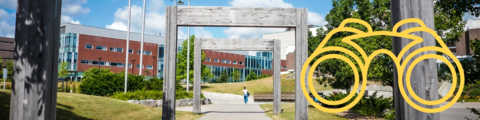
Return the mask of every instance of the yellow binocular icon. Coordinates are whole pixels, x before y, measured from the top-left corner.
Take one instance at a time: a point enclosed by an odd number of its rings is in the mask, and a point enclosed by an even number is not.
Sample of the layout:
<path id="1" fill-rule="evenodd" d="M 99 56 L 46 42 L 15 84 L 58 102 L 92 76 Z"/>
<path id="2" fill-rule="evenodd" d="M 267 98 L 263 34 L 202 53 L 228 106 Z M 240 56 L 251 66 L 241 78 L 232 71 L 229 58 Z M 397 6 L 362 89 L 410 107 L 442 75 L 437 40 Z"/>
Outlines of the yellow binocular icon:
<path id="1" fill-rule="evenodd" d="M 403 20 L 399 22 L 393 27 L 392 31 L 372 31 L 372 27 L 366 22 L 362 20 L 349 18 L 344 20 L 339 27 L 329 32 L 325 38 L 316 49 L 311 56 L 307 59 L 302 68 L 301 75 L 301 79 L 302 91 L 305 96 L 309 96 L 309 91 L 307 91 L 305 81 L 304 82 L 308 66 L 316 56 L 326 52 L 333 51 L 342 52 L 347 54 L 353 58 L 360 68 L 362 76 L 362 87 L 357 97 L 349 104 L 340 108 L 327 108 L 315 103 L 313 99 L 309 97 L 306 97 L 309 102 L 316 108 L 322 111 L 330 113 L 336 113 L 345 111 L 355 106 L 364 95 L 367 83 L 367 72 L 371 62 L 376 55 L 385 54 L 391 57 L 396 65 L 398 77 L 398 84 L 401 95 L 410 106 L 422 112 L 429 113 L 437 113 L 445 110 L 452 106 L 457 101 L 461 95 L 461 92 L 458 92 L 451 101 L 442 107 L 434 108 L 426 108 L 418 105 L 411 100 L 404 90 L 403 79 L 404 71 L 411 59 L 420 53 L 428 51 L 435 51 L 442 52 L 453 60 L 458 67 L 460 78 L 460 83 L 459 90 L 463 90 L 464 84 L 464 79 L 463 68 L 458 60 L 441 39 L 434 30 L 430 29 L 419 19 L 412 18 Z M 457 73 L 451 62 L 443 56 L 435 54 L 425 54 L 415 59 L 407 69 L 405 79 L 408 92 L 415 100 L 422 104 L 429 105 L 437 105 L 446 101 L 452 96 L 457 85 Z M 412 89 L 410 81 L 411 72 L 416 64 L 425 59 L 437 59 L 443 61 L 448 66 L 451 71 L 453 79 L 452 83 L 452 87 L 449 91 L 446 96 L 438 100 L 432 101 L 426 100 L 418 97 Z M 389 50 L 383 49 L 377 50 L 369 55 L 357 44 L 352 41 L 354 39 L 383 35 L 406 38 L 413 40 L 403 48 L 397 56 Z M 360 52 L 361 56 L 365 62 L 364 62 L 353 52 L 345 48 L 333 46 L 324 47 L 326 43 L 336 32 L 352 32 L 357 34 L 342 38 L 342 42 L 346 43 L 350 45 Z M 418 49 L 407 55 L 402 64 L 400 61 L 402 58 L 409 49 L 415 45 L 423 42 L 423 38 L 410 34 L 414 32 L 427 32 L 434 36 L 434 37 L 441 47 L 433 46 L 429 46 Z M 316 99 L 318 99 L 321 103 L 329 105 L 339 105 L 345 103 L 353 98 L 356 90 L 353 89 L 348 96 L 338 101 L 330 101 L 323 98 L 318 95 L 313 86 L 312 77 L 315 69 L 310 69 L 308 72 L 308 84 L 310 91 Z M 314 68 L 318 66 L 322 61 L 329 59 L 340 59 L 347 63 L 353 70 L 355 81 L 353 88 L 359 88 L 359 75 L 357 66 L 348 58 L 339 54 L 329 54 L 320 57 L 311 67 Z M 420 25 L 419 27 L 410 28 L 400 32 L 396 32 L 401 25 L 407 24 L 408 23 L 416 23 Z M 353 28 L 344 26 L 348 23 L 357 23 L 366 27 L 368 31 L 366 32 Z"/>

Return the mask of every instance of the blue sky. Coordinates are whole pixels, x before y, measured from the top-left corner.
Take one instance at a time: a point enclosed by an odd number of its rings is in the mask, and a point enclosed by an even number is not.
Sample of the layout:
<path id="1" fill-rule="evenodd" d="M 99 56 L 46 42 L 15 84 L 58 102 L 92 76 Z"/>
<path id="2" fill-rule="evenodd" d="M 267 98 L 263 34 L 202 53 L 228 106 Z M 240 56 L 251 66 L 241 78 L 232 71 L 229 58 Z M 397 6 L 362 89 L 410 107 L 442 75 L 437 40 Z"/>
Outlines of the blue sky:
<path id="1" fill-rule="evenodd" d="M 126 30 L 128 14 L 127 13 L 128 0 L 63 0 L 62 11 L 62 23 L 72 23 L 103 28 L 107 28 L 121 30 Z M 218 6 L 251 7 L 285 7 L 308 8 L 309 14 L 309 24 L 321 26 L 325 24 L 324 18 L 331 8 L 331 0 L 191 0 L 191 6 Z M 199 37 L 226 38 L 261 38 L 263 34 L 284 31 L 284 28 L 239 28 L 217 27 L 192 27 L 190 31 L 192 33 Z M 165 6 L 173 6 L 175 1 L 167 0 L 146 0 L 147 2 L 146 24 L 145 31 L 148 34 L 165 34 L 165 19 L 164 14 L 165 10 Z M 5 37 L 13 37 L 17 2 L 16 0 L 0 0 L 0 36 Z M 132 0 L 132 17 L 131 31 L 136 32 L 141 32 L 141 25 L 143 0 Z M 179 38 L 185 38 L 187 35 L 187 28 L 183 27 L 179 29 Z M 183 0 L 187 6 L 188 0 Z"/>
<path id="2" fill-rule="evenodd" d="M 127 30 L 127 12 L 128 0 L 63 0 L 62 9 L 62 23 L 72 23 L 111 29 L 123 30 Z M 331 0 L 191 0 L 191 6 L 217 6 L 250 7 L 285 7 L 308 8 L 308 18 L 309 24 L 321 26 L 326 24 L 324 18 L 332 7 Z M 238 28 L 216 27 L 195 27 L 191 29 L 191 34 L 195 34 L 197 37 L 210 38 L 261 38 L 263 34 L 285 31 L 283 28 Z M 167 0 L 147 0 L 146 26 L 145 30 L 147 34 L 165 34 L 165 15 L 164 17 L 165 6 L 173 6 L 175 1 Z M 0 0 L 0 36 L 5 37 L 14 37 L 15 27 L 14 29 L 17 0 Z M 141 32 L 141 24 L 143 0 L 132 0 L 132 20 L 131 31 L 136 32 Z M 180 40 L 187 37 L 187 28 L 180 28 L 178 33 Z M 470 19 L 479 19 L 469 15 L 465 15 L 463 20 Z M 186 6 L 188 0 L 183 0 Z"/>

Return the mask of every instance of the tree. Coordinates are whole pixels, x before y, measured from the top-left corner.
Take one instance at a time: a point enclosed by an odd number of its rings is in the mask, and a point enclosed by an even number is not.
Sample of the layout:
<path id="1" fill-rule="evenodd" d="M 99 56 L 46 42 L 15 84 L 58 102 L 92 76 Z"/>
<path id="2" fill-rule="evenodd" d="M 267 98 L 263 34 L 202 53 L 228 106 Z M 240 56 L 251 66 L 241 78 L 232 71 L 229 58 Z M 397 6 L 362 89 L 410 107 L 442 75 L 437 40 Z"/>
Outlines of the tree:
<path id="1" fill-rule="evenodd" d="M 211 79 L 215 76 L 213 75 L 208 67 L 204 67 L 203 69 L 202 67 L 202 75 L 205 75 L 201 77 L 204 79 L 202 80 L 210 80 L 209 82 L 211 83 Z"/>
<path id="2" fill-rule="evenodd" d="M 233 81 L 234 81 L 238 82 L 241 76 L 238 68 L 235 68 L 233 72 L 232 73 L 232 77 Z"/>
<path id="3" fill-rule="evenodd" d="M 182 45 L 182 49 L 177 55 L 177 59 L 176 66 L 177 64 L 176 75 L 176 80 L 178 84 L 181 80 L 183 80 L 187 78 L 187 70 L 186 72 L 187 66 L 187 62 L 186 64 L 187 58 L 187 45 L 188 41 L 186 40 L 185 40 Z M 194 45 L 195 35 L 192 35 L 190 38 L 190 56 L 188 61 L 189 63 L 189 80 L 190 82 L 193 81 L 194 77 L 193 78 L 194 72 Z M 205 72 L 210 70 L 204 65 L 202 65 L 202 76 L 207 78 L 210 77 L 210 78 L 214 75 L 210 72 Z M 202 51 L 202 60 L 203 62 L 206 58 L 206 56 L 204 52 Z"/>
<path id="4" fill-rule="evenodd" d="M 227 83 L 227 82 L 230 77 L 230 76 L 226 70 L 225 68 L 221 73 L 220 77 L 218 78 L 216 82 L 219 83 Z"/>
<path id="5" fill-rule="evenodd" d="M 145 70 L 146 74 L 149 76 L 152 74 L 148 71 L 150 70 Z"/>
<path id="6" fill-rule="evenodd" d="M 68 71 L 68 63 L 66 62 L 62 62 L 61 61 L 60 66 L 58 73 L 58 77 L 60 78 L 64 78 L 69 74 Z"/>
<path id="7" fill-rule="evenodd" d="M 7 70 L 7 76 L 9 77 L 13 77 L 14 73 L 13 71 L 13 67 L 14 63 L 13 65 L 13 60 L 10 60 L 6 62 Z"/>
<path id="8" fill-rule="evenodd" d="M 332 0 L 333 7 L 324 19 L 329 23 L 325 25 L 326 31 L 322 28 L 318 30 L 317 36 L 313 36 L 309 35 L 309 56 L 330 31 L 338 27 L 342 21 L 348 18 L 354 18 L 361 19 L 369 23 L 374 31 L 391 31 L 392 29 L 390 10 L 390 0 Z M 470 9 L 469 6 L 475 4 L 468 1 L 466 4 L 462 3 L 459 9 L 460 13 L 457 12 L 449 6 L 459 4 L 464 0 L 455 0 L 451 1 L 439 0 L 435 0 L 437 4 L 435 4 L 435 30 L 445 43 L 454 45 L 455 42 L 458 41 L 464 31 L 463 28 L 465 24 L 462 20 L 463 12 L 467 12 L 478 9 Z M 318 68 L 322 73 L 333 75 L 333 78 L 326 78 L 324 74 L 322 79 L 317 81 L 322 84 L 329 83 L 333 88 L 348 89 L 353 85 L 353 72 L 348 64 L 343 61 L 336 59 L 330 59 L 321 63 Z M 388 55 L 380 54 L 373 59 L 368 70 L 368 79 L 379 82 L 385 85 L 393 87 L 393 60 Z M 374 51 L 380 49 L 384 49 L 392 51 L 392 40 L 391 36 L 374 36 L 353 40 L 356 43 L 369 55 Z M 354 34 L 349 32 L 338 32 L 331 37 L 325 46 L 336 46 L 343 47 L 352 51 L 363 60 L 360 54 L 353 47 L 342 42 L 341 39 Z M 366 32 L 366 27 L 355 23 L 350 23 L 345 26 L 359 29 Z M 328 52 L 328 53 L 320 55 L 318 57 L 329 54 L 340 54 L 348 58 L 358 66 L 358 64 L 349 56 L 344 53 L 338 52 Z M 478 16 L 478 11 L 474 13 Z M 453 2 L 457 4 L 450 4 Z"/>
<path id="9" fill-rule="evenodd" d="M 253 70 L 250 70 L 249 73 L 249 75 L 245 78 L 247 82 L 248 81 L 254 80 L 258 79 L 258 75 L 257 77 L 256 73 L 253 72 Z"/>

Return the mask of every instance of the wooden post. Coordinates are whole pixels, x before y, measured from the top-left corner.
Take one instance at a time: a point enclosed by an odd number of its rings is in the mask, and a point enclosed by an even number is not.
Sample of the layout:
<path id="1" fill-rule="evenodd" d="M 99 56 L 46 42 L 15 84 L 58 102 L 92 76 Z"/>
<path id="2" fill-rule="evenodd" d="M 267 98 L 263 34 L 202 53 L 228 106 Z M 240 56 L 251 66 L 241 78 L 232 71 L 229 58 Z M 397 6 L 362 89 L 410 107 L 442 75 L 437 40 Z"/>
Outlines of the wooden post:
<path id="1" fill-rule="evenodd" d="M 201 113 L 201 91 L 201 83 L 200 85 L 201 79 L 201 72 L 202 74 L 201 67 L 202 60 L 201 55 L 202 54 L 201 47 L 202 49 L 201 39 L 198 39 L 198 38 L 194 40 L 194 95 L 193 108 L 193 112 L 199 114 L 197 113 Z"/>
<path id="2" fill-rule="evenodd" d="M 274 76 L 273 83 L 274 90 L 273 103 L 273 113 L 276 115 L 281 113 L 281 81 L 280 74 L 281 64 L 280 55 L 281 41 L 277 39 L 278 40 L 274 40 L 274 44 L 273 59 L 273 72 Z"/>
<path id="3" fill-rule="evenodd" d="M 16 14 L 14 58 L 14 78 L 12 81 L 13 87 L 11 92 L 10 113 L 10 120 L 35 120 L 39 119 L 44 120 L 56 120 L 56 114 L 57 81 L 58 71 L 58 59 L 60 32 L 60 19 L 62 0 L 18 0 L 17 14 Z"/>
<path id="4" fill-rule="evenodd" d="M 436 60 L 432 59 L 428 59 L 422 61 L 415 66 L 412 72 L 411 80 L 413 89 L 418 96 L 427 100 L 438 100 L 438 81 L 436 65 Z M 409 18 L 419 18 L 425 23 L 428 28 L 434 29 L 433 1 L 425 0 L 391 0 L 392 20 L 392 26 L 402 20 Z M 396 119 L 399 120 L 439 120 L 439 113 L 423 113 L 413 108 L 405 102 L 399 91 L 398 84 L 403 84 L 406 86 L 404 78 L 404 83 L 398 83 L 398 75 L 394 74 L 394 95 Z M 414 35 L 422 37 L 425 41 L 412 47 L 402 58 L 402 61 L 408 55 L 413 52 L 413 51 L 426 46 L 434 46 L 436 45 L 434 37 L 427 32 L 415 32 Z M 393 50 L 396 55 L 412 40 L 409 39 L 401 38 L 397 37 L 393 37 Z M 411 23 L 402 26 L 397 30 L 400 31 L 419 26 L 418 24 Z M 422 55 L 429 54 L 435 54 L 435 52 L 423 52 L 414 57 L 409 61 L 405 62 L 411 62 Z M 437 108 L 438 105 L 427 106 L 414 101 L 419 106 L 430 108 Z M 396 67 L 393 72 L 397 73 Z M 412 64 L 408 63 L 406 68 Z M 414 99 L 410 96 L 411 99 Z"/>
<path id="5" fill-rule="evenodd" d="M 165 48 L 165 58 L 164 73 L 165 71 L 164 78 L 164 86 L 163 90 L 164 92 L 163 97 L 162 116 L 162 120 L 175 120 L 175 97 L 176 99 L 175 92 L 176 76 L 175 71 L 176 73 L 177 47 L 177 25 L 176 21 L 177 15 L 176 16 L 177 6 L 167 6 L 166 9 L 166 34 L 165 43 L 166 41 Z"/>
<path id="6" fill-rule="evenodd" d="M 308 48 L 307 50 L 308 42 L 307 44 L 308 38 L 308 25 L 307 9 L 302 8 L 298 8 L 300 9 L 297 9 L 297 25 L 295 31 L 296 36 L 295 37 L 295 50 L 296 48 L 295 57 L 295 79 L 296 77 L 295 86 L 295 120 L 308 120 L 308 109 L 306 97 L 302 92 L 300 79 L 301 75 L 302 67 L 308 57 Z M 309 77 L 305 77 L 305 83 L 308 83 L 306 78 L 308 78 Z M 304 85 L 307 87 L 308 89 L 308 85 Z"/>

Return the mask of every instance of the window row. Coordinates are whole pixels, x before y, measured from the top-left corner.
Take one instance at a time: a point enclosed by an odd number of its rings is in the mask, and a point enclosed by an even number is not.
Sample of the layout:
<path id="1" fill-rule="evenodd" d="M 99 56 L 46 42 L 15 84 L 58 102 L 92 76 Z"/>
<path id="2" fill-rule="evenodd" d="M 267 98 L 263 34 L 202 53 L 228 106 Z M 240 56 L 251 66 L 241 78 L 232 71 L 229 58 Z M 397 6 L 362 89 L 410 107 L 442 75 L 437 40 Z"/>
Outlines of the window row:
<path id="1" fill-rule="evenodd" d="M 239 61 L 240 62 L 235 61 L 225 60 L 221 60 L 221 63 L 234 64 L 238 64 L 243 65 L 243 62 Z M 211 62 L 211 58 L 206 58 L 206 61 Z M 219 59 L 214 59 L 214 62 L 219 62 Z"/>
<path id="2" fill-rule="evenodd" d="M 123 48 L 110 47 L 110 51 L 117 52 L 123 52 Z M 97 50 L 102 50 L 107 51 L 107 47 L 106 46 L 102 46 L 99 45 L 95 46 L 96 51 Z M 93 49 L 94 47 L 94 46 L 93 45 L 85 44 L 85 48 L 88 49 Z M 143 54 L 146 55 L 152 55 L 152 52 L 150 51 L 143 51 Z M 133 53 L 133 50 L 131 49 L 130 48 L 128 52 L 130 53 Z M 137 54 L 140 54 L 140 50 L 137 50 Z"/>
<path id="3" fill-rule="evenodd" d="M 85 60 L 81 60 L 81 63 L 84 64 L 97 65 L 108 66 L 121 67 L 125 67 L 125 64 L 124 63 L 108 62 L 101 61 L 99 62 L 100 61 Z M 147 69 L 153 69 L 153 66 L 151 65 L 147 65 Z M 128 64 L 128 67 L 130 68 L 133 66 L 130 64 Z M 135 67 L 140 68 L 139 66 L 141 65 L 137 64 L 137 66 Z M 142 69 L 146 68 L 144 67 L 146 66 L 142 65 Z"/>

